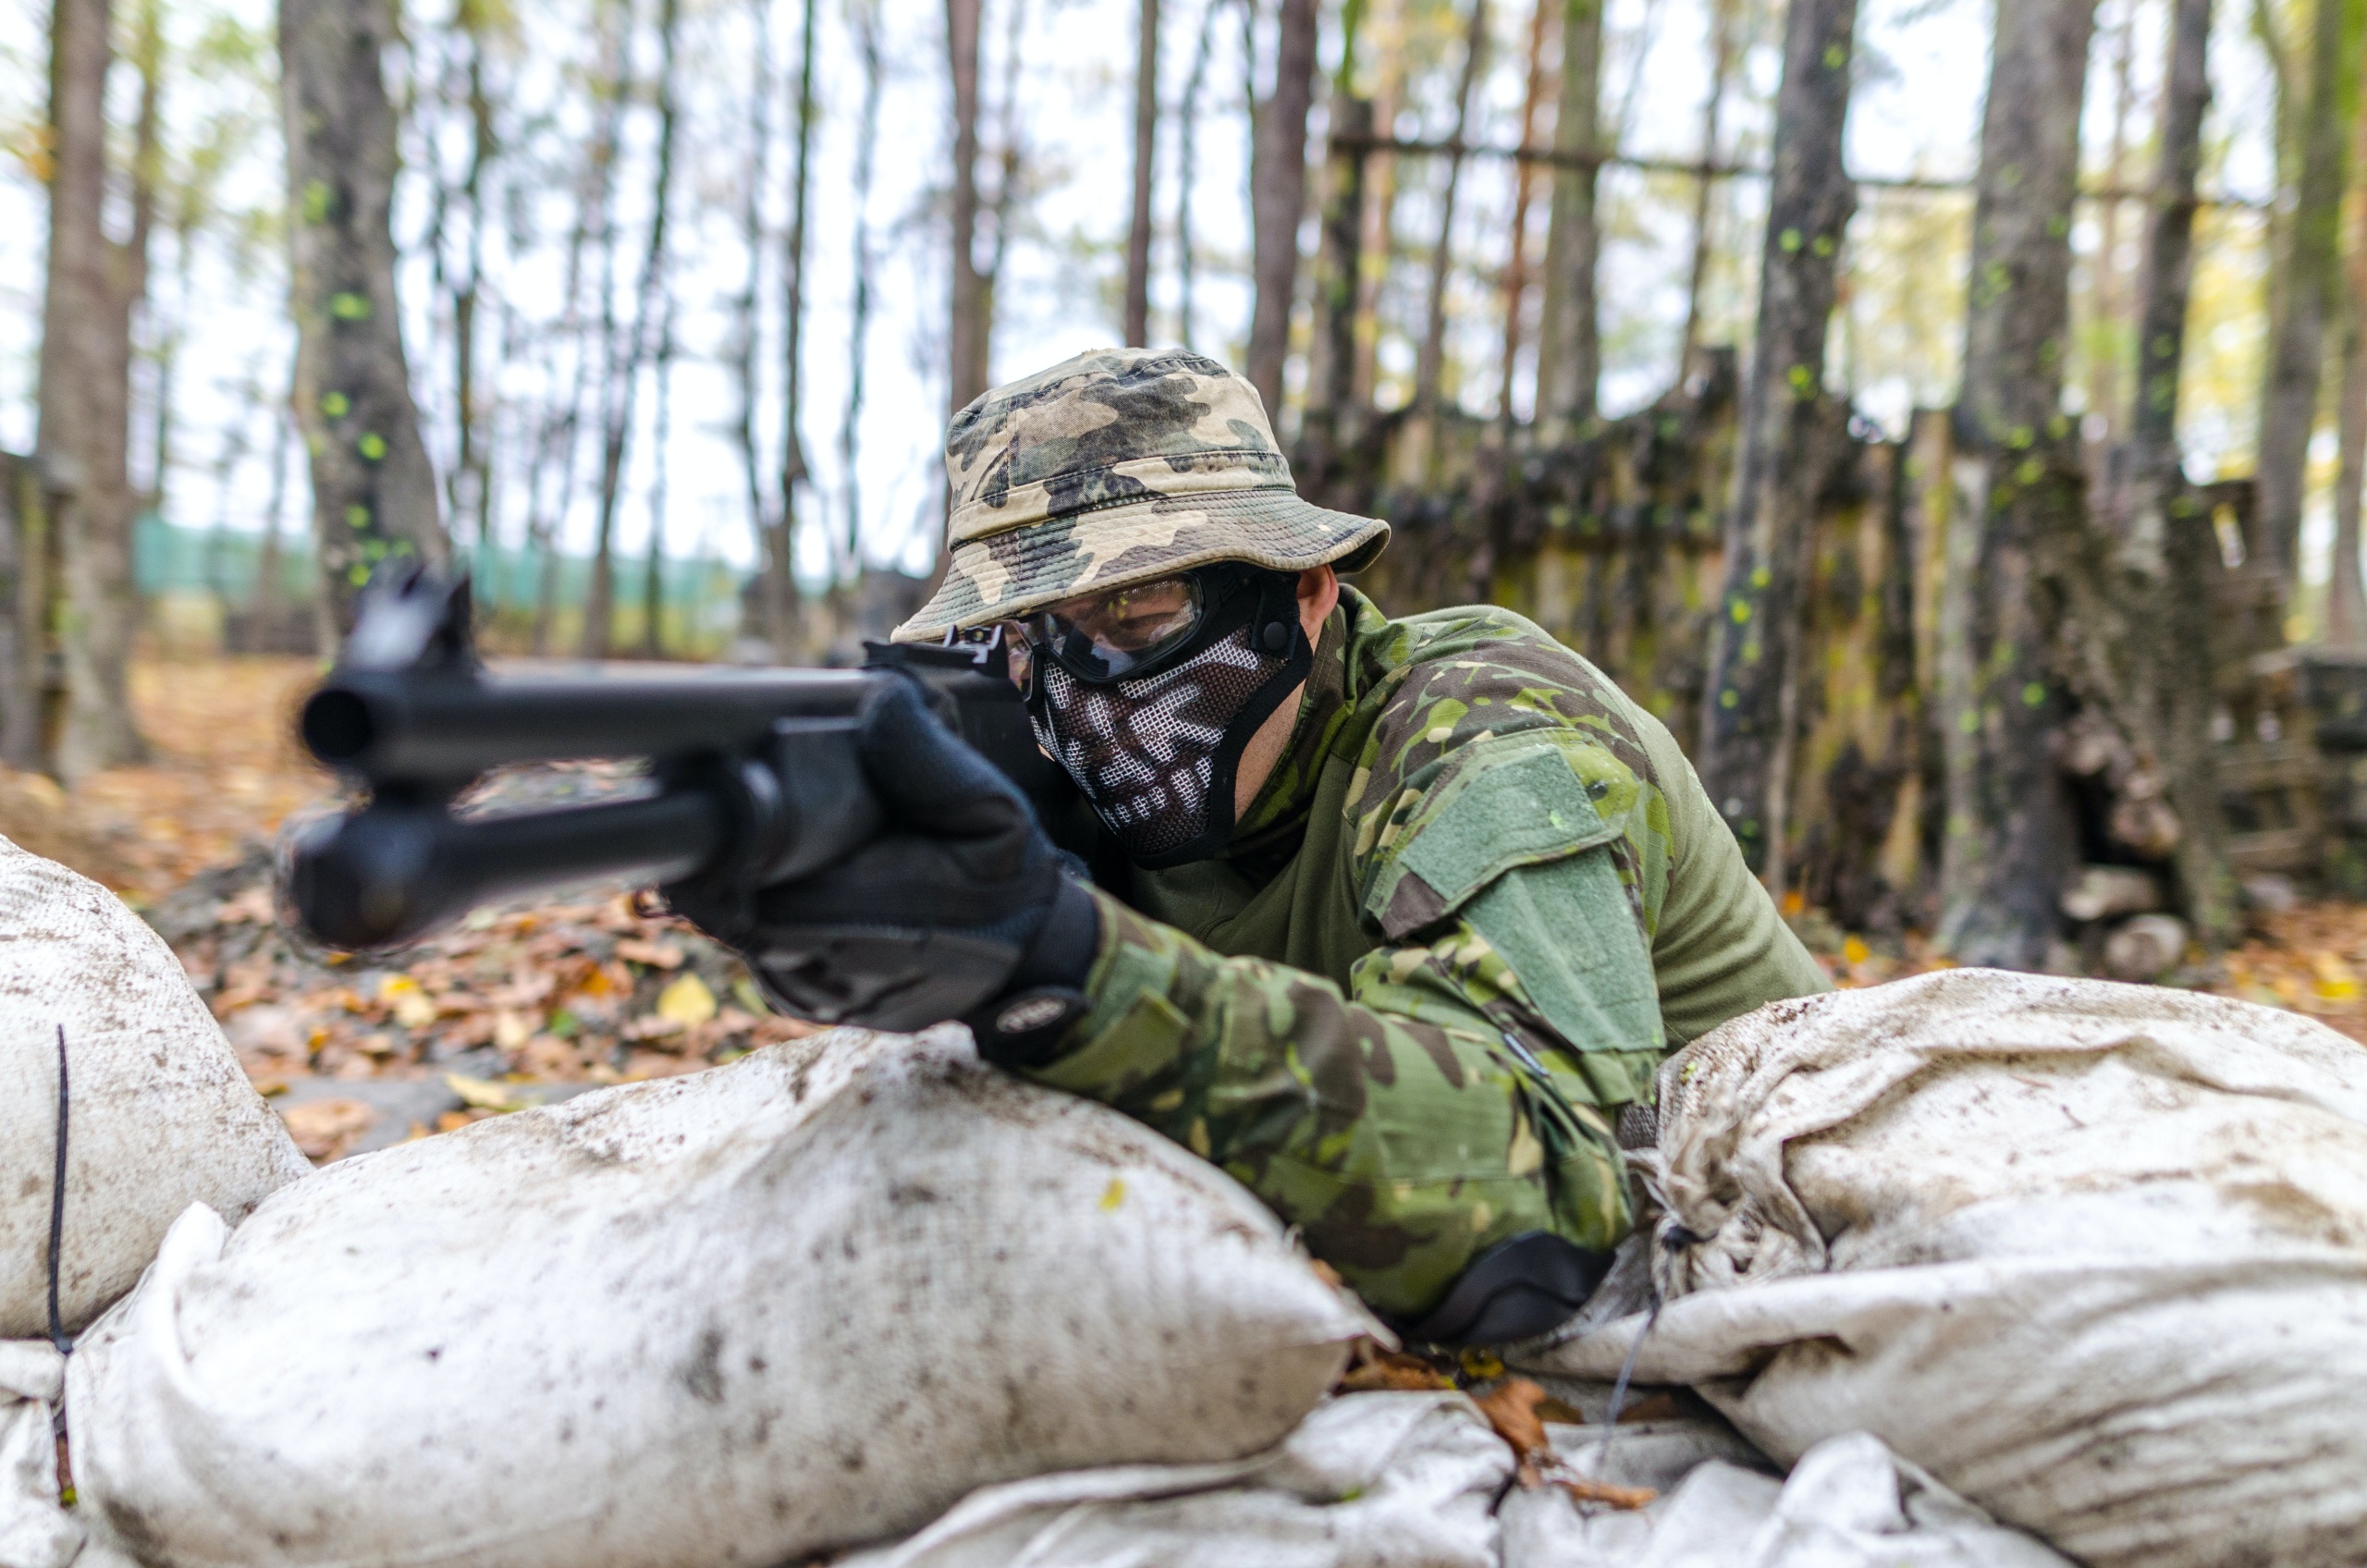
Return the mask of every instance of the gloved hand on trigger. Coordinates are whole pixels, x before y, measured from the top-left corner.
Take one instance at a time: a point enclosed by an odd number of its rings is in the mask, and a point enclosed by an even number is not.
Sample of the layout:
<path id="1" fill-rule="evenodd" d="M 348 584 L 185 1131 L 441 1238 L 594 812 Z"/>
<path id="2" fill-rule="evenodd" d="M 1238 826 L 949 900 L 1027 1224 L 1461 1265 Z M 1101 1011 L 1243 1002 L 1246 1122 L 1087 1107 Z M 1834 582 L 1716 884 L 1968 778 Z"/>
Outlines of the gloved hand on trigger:
<path id="1" fill-rule="evenodd" d="M 971 1024 L 989 1060 L 1025 1061 L 1046 1057 L 1086 1004 L 1080 991 L 1098 941 L 1098 912 L 1037 824 L 1024 796 L 987 760 L 930 714 L 916 684 L 889 683 L 864 714 L 859 755 L 887 819 L 881 833 L 854 853 L 801 879 L 759 888 L 746 913 L 717 908 L 693 882 L 664 890 L 677 911 L 742 952 L 764 989 L 791 1014 L 817 1022 L 909 1031 L 957 1017 Z"/>

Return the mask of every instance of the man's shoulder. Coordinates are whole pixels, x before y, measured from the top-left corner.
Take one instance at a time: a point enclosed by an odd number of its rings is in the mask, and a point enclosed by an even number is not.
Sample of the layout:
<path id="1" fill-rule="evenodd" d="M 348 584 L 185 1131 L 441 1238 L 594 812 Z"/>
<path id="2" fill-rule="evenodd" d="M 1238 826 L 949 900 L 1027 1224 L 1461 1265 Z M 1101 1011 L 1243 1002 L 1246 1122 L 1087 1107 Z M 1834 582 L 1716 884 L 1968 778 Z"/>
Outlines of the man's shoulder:
<path id="1" fill-rule="evenodd" d="M 1625 843 L 1620 879 L 1637 878 L 1648 924 L 1657 909 L 1661 875 L 1674 848 L 1661 773 L 1674 752 L 1662 729 L 1595 667 L 1526 619 L 1494 606 L 1456 607 L 1390 621 L 1360 600 L 1351 643 L 1351 690 L 1369 717 L 1343 812 L 1361 903 L 1367 916 L 1393 937 L 1448 914 L 1505 869 L 1559 859 L 1599 845 Z"/>
<path id="2" fill-rule="evenodd" d="M 1359 764 L 1400 790 L 1420 789 L 1455 754 L 1476 745 L 1518 735 L 1558 732 L 1599 749 L 1642 780 L 1653 780 L 1655 769 L 1644 740 L 1653 721 L 1603 672 L 1525 617 L 1494 606 L 1458 606 L 1392 619 L 1361 600 L 1352 619 L 1348 654 L 1352 701 L 1372 713 Z"/>

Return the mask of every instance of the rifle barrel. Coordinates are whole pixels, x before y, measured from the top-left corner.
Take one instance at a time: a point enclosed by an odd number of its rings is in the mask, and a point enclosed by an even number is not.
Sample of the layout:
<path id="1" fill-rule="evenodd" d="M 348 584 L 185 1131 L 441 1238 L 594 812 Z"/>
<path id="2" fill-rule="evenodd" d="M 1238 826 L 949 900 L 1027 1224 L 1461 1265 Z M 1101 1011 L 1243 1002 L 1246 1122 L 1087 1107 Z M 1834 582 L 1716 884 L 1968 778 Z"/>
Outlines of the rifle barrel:
<path id="1" fill-rule="evenodd" d="M 337 673 L 305 702 L 299 725 L 307 746 L 323 764 L 379 782 L 465 780 L 493 767 L 515 763 L 594 758 L 680 756 L 705 750 L 738 751 L 758 743 L 778 719 L 851 716 L 879 674 L 852 670 L 801 669 L 619 675 L 518 675 L 423 679 L 412 673 L 362 670 Z"/>

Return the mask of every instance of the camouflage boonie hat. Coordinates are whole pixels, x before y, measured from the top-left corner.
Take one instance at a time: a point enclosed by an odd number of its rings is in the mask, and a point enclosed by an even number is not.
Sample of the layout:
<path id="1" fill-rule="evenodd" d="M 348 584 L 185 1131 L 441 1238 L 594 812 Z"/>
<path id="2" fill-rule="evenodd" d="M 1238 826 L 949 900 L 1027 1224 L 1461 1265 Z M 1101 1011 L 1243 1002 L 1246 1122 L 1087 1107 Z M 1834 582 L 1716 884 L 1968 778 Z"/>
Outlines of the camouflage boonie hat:
<path id="1" fill-rule="evenodd" d="M 1385 521 L 1327 510 L 1301 500 L 1257 393 L 1247 381 L 1204 356 L 1186 351 L 1113 349 L 1087 352 L 979 397 L 952 418 L 945 461 L 950 490 L 947 577 L 933 599 L 893 633 L 898 641 L 933 640 L 946 631 L 1022 615 L 1080 594 L 1115 589 L 1216 561 L 1241 561 L 1292 572 L 1328 563 L 1353 570 L 1376 556 L 1390 533 Z"/>

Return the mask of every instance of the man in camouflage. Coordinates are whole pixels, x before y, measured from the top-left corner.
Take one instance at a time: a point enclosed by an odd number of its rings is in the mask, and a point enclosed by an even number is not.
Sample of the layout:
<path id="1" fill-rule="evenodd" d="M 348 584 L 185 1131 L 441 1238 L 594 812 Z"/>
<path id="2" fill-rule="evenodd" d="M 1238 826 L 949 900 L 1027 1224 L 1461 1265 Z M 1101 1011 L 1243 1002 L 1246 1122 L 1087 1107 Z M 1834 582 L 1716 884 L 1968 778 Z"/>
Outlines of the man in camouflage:
<path id="1" fill-rule="evenodd" d="M 969 1015 L 986 1053 L 1035 1081 L 1104 1101 L 1156 1128 L 1249 1185 L 1378 1310 L 1423 1339 L 1489 1341 L 1539 1331 L 1581 1299 L 1632 1222 L 1618 1124 L 1650 1101 L 1653 1071 L 1669 1049 L 1764 1001 L 1822 989 L 1821 974 L 1775 912 L 1667 730 L 1594 668 L 1515 614 L 1480 606 L 1392 619 L 1335 576 L 1378 554 L 1389 527 L 1303 502 L 1247 383 L 1196 354 L 1129 350 L 1091 352 L 983 396 L 955 417 L 948 439 L 950 562 L 941 591 L 896 634 L 910 643 L 998 628 L 1031 673 L 1036 730 L 1100 815 L 1094 887 L 1056 877 L 996 998 Z M 1211 606 L 1256 602 L 1232 639 L 1131 681 L 1095 629 L 1189 582 L 1201 621 L 1222 619 Z M 1183 708 L 1241 713 L 1212 766 L 1145 783 L 1146 763 L 1177 730 L 1127 729 L 1191 668 L 1216 668 Z M 1205 815 L 1160 827 L 1160 814 L 1214 786 Z M 804 896 L 809 913 L 854 895 L 845 877 Z M 912 924 L 913 899 L 864 918 Z M 1033 871 L 995 886 L 1049 886 Z M 1241 674 L 1205 665 L 1222 647 Z M 1085 657 L 1091 687 L 1061 672 Z M 1262 680 L 1263 706 L 1238 692 Z"/>

